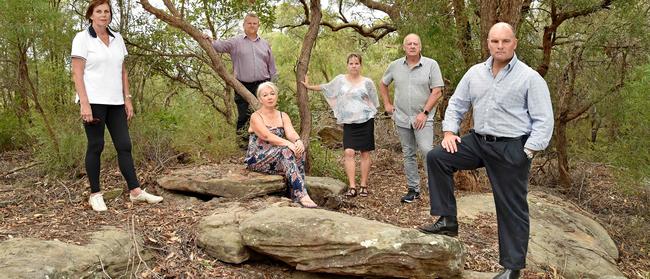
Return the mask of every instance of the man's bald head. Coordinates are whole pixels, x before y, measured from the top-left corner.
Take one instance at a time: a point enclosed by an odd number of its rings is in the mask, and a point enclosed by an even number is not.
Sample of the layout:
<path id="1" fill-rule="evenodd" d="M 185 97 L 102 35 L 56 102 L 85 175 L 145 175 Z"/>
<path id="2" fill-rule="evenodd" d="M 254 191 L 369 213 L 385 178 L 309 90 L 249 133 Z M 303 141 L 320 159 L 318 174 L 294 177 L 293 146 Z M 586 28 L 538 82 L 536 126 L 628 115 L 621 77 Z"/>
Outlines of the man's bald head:
<path id="1" fill-rule="evenodd" d="M 418 44 L 421 44 L 421 41 L 419 35 L 413 33 L 409 33 L 411 34 L 406 35 L 403 40 L 403 44 L 406 45 L 407 41 L 416 40 Z"/>
<path id="2" fill-rule="evenodd" d="M 504 22 L 498 22 L 491 27 L 489 32 L 488 35 L 488 39 L 489 39 L 491 34 L 492 34 L 498 30 L 508 30 L 512 36 L 513 37 L 515 37 L 515 30 L 513 26 L 508 23 Z"/>
<path id="3" fill-rule="evenodd" d="M 513 58 L 517 45 L 514 28 L 510 24 L 503 22 L 499 22 L 492 26 L 488 34 L 487 43 L 490 54 L 493 58 L 494 63 L 498 65 L 505 65 Z"/>
<path id="4" fill-rule="evenodd" d="M 412 33 L 405 36 L 403 42 L 403 48 L 407 57 L 416 58 L 420 57 L 421 49 L 421 44 L 420 37 L 416 34 Z"/>

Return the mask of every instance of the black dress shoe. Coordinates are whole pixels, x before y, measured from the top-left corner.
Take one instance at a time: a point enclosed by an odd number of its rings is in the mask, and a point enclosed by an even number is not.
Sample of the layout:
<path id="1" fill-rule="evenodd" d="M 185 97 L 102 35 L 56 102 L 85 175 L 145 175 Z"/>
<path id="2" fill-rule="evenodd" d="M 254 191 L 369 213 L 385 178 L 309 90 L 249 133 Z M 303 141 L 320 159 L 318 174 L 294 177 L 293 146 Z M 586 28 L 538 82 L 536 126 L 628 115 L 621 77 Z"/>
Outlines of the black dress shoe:
<path id="1" fill-rule="evenodd" d="M 520 270 L 518 270 L 504 269 L 504 270 L 494 277 L 492 278 L 495 279 L 516 279 L 520 277 Z"/>
<path id="2" fill-rule="evenodd" d="M 435 223 L 421 226 L 418 228 L 421 232 L 431 234 L 436 234 L 445 235 L 453 237 L 458 235 L 458 224 L 456 216 L 441 216 Z"/>

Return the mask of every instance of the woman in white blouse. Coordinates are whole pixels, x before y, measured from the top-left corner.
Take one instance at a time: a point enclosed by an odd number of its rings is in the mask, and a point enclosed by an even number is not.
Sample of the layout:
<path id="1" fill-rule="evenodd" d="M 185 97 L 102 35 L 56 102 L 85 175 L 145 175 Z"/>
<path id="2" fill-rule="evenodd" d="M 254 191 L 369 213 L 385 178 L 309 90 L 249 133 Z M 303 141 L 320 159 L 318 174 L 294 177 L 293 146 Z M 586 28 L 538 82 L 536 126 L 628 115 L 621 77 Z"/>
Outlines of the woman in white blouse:
<path id="1" fill-rule="evenodd" d="M 348 190 L 345 195 L 352 198 L 358 194 L 363 197 L 368 196 L 368 177 L 371 164 L 370 152 L 375 149 L 374 130 L 374 118 L 379 105 L 377 92 L 374 82 L 370 79 L 361 75 L 362 59 L 360 54 L 352 53 L 347 56 L 347 73 L 336 76 L 333 80 L 328 83 L 319 85 L 310 85 L 307 76 L 302 83 L 306 88 L 316 91 L 322 91 L 336 118 L 338 123 L 343 125 L 344 166 L 349 182 Z M 361 178 L 358 192 L 356 188 L 355 175 L 355 152 L 360 151 L 361 163 Z"/>
<path id="2" fill-rule="evenodd" d="M 72 44 L 72 73 L 77 95 L 76 100 L 80 105 L 80 115 L 83 121 L 88 143 L 86 152 L 85 165 L 91 189 L 89 203 L 94 211 L 107 211 L 100 188 L 99 182 L 101 154 L 104 146 L 104 131 L 107 126 L 117 153 L 119 168 L 127 183 L 131 202 L 139 202 L 158 203 L 164 198 L 147 193 L 141 189 L 136 176 L 131 150 L 132 147 L 127 123 L 134 115 L 129 88 L 127 73 L 123 62 L 127 52 L 124 42 L 120 34 L 111 31 L 108 27 L 112 19 L 112 11 L 109 0 L 92 0 L 86 11 L 85 18 L 89 20 L 90 26 L 76 35 Z"/>

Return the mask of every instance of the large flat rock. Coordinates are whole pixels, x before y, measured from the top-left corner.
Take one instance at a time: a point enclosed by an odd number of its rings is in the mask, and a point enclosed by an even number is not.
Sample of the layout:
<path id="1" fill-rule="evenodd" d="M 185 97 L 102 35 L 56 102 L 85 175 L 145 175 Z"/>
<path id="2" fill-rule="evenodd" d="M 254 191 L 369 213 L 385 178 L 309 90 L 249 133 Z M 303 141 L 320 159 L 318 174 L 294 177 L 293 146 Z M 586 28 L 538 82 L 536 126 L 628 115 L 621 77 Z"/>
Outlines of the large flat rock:
<path id="1" fill-rule="evenodd" d="M 93 234 L 91 243 L 83 246 L 65 243 L 55 240 L 43 240 L 28 238 L 18 238 L 6 240 L 0 243 L 0 278 L 74 278 L 103 277 L 105 273 L 113 278 L 139 272 L 134 267 L 133 261 L 139 261 L 140 257 L 146 261 L 152 258 L 150 254 L 143 250 L 142 240 L 137 236 L 135 241 L 127 232 L 115 229 L 108 229 Z M 138 251 L 136 252 L 136 241 Z"/>
<path id="2" fill-rule="evenodd" d="M 263 196 L 275 193 L 286 193 L 286 186 L 282 176 L 262 174 L 248 171 L 243 164 L 213 164 L 193 168 L 179 169 L 161 177 L 157 181 L 162 188 L 169 190 L 230 198 L 246 199 Z M 324 177 L 314 177 L 306 176 L 305 181 L 308 192 L 314 201 L 320 205 L 332 204 L 330 207 L 336 207 L 337 199 L 342 194 L 346 187 L 345 183 L 332 178 Z"/>
<path id="3" fill-rule="evenodd" d="M 457 239 L 444 236 L 422 234 L 416 230 L 397 227 L 392 225 L 335 212 L 319 209 L 309 209 L 290 207 L 269 207 L 252 215 L 240 223 L 239 229 L 246 246 L 256 251 L 287 263 L 302 271 L 332 273 L 342 275 L 383 276 L 403 278 L 449 278 L 460 277 L 463 267 L 463 247 Z"/>
<path id="4" fill-rule="evenodd" d="M 239 230 L 239 223 L 251 216 L 256 212 L 270 206 L 290 206 L 291 202 L 288 198 L 268 197 L 247 203 L 231 202 L 221 203 L 210 215 L 205 217 L 198 223 L 197 243 L 199 247 L 203 248 L 206 253 L 218 260 L 229 263 L 238 264 L 247 261 L 251 256 L 251 252 L 245 245 Z"/>
<path id="5" fill-rule="evenodd" d="M 249 171 L 245 169 L 244 165 L 230 164 L 222 164 L 218 165 L 207 165 L 194 168 L 176 170 L 156 180 L 160 186 L 168 190 L 191 192 L 201 194 L 231 198 L 251 198 L 284 191 L 286 186 L 283 181 L 283 177 L 278 175 L 267 175 Z"/>
<path id="6" fill-rule="evenodd" d="M 564 278 L 586 278 L 620 277 L 624 275 L 617 269 L 616 261 L 619 257 L 617 247 L 605 229 L 584 212 L 554 196 L 542 193 L 530 193 L 528 198 L 531 221 L 529 247 L 527 258 L 528 268 L 535 270 L 542 271 L 550 267 L 555 268 Z M 457 203 L 459 220 L 463 222 L 468 222 L 485 213 L 495 214 L 493 195 L 488 193 L 461 197 Z"/>

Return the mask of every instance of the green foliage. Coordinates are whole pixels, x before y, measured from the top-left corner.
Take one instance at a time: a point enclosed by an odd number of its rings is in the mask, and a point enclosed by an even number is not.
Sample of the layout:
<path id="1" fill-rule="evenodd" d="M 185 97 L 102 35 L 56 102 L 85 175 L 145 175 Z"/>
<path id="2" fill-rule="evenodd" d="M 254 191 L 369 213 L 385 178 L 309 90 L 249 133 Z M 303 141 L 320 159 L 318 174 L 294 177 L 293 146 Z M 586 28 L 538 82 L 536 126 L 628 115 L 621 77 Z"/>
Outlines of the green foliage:
<path id="1" fill-rule="evenodd" d="M 321 144 L 319 140 L 312 140 L 309 145 L 309 149 L 311 161 L 311 176 L 321 176 L 330 177 L 338 179 L 347 183 L 347 178 L 343 169 L 341 165 L 338 161 L 336 156 L 334 152 Z"/>
<path id="2" fill-rule="evenodd" d="M 28 134 L 24 129 L 25 123 L 16 116 L 14 112 L 8 110 L 0 111 L 0 119 L 3 119 L 0 122 L 0 152 L 10 150 L 19 149 L 27 147 L 30 142 L 30 138 Z"/>
<path id="3" fill-rule="evenodd" d="M 603 117 L 603 127 L 599 131 L 596 142 L 585 146 L 579 145 L 573 145 L 571 150 L 588 159 L 608 163 L 620 168 L 619 176 L 621 180 L 619 184 L 623 186 L 637 185 L 644 179 L 650 178 L 650 152 L 646 151 L 650 149 L 650 114 L 647 109 L 650 105 L 650 100 L 647 96 L 648 88 L 650 88 L 650 64 L 646 64 L 635 71 L 632 76 L 632 80 L 616 98 L 612 98 L 598 105 L 597 110 L 602 113 L 597 117 Z M 589 122 L 583 121 L 575 125 L 572 130 L 572 137 L 574 142 L 588 142 L 588 136 L 592 130 Z"/>
<path id="4" fill-rule="evenodd" d="M 457 44 L 457 29 L 451 16 L 452 12 L 448 9 L 449 1 L 441 0 L 427 0 L 423 1 L 406 2 L 399 7 L 403 14 L 402 20 L 397 23 L 399 33 L 399 37 L 394 38 L 394 44 L 399 47 L 399 56 L 404 55 L 402 48 L 402 42 L 404 37 L 410 33 L 414 33 L 420 36 L 422 43 L 422 54 L 435 60 L 439 63 L 443 77 L 450 80 L 455 84 L 462 76 L 467 68 L 463 60 L 463 56 Z"/>
<path id="5" fill-rule="evenodd" d="M 44 170 L 49 173 L 56 175 L 62 175 L 71 171 L 76 173 L 83 168 L 86 148 L 86 140 L 82 124 L 79 118 L 77 108 L 72 106 L 57 114 L 53 113 L 49 114 L 51 123 L 56 123 L 55 130 L 59 144 L 59 150 L 57 150 L 48 134 L 41 116 L 34 112 L 32 118 L 33 125 L 28 131 L 30 135 L 34 138 L 35 143 L 32 147 L 36 160 L 42 162 Z"/>
<path id="6" fill-rule="evenodd" d="M 142 162 L 151 161 L 157 164 L 166 164 L 176 155 L 183 153 L 188 154 L 193 161 L 216 160 L 233 155 L 237 152 L 237 148 L 234 128 L 221 117 L 216 116 L 209 108 L 193 99 L 189 96 L 181 96 L 172 106 L 164 108 L 151 108 L 134 119 L 130 128 L 134 147 L 134 156 L 136 160 Z"/>
<path id="7" fill-rule="evenodd" d="M 634 79 L 623 91 L 620 98 L 621 101 L 614 106 L 608 106 L 612 111 L 614 119 L 612 127 L 618 127 L 617 132 L 611 131 L 613 142 L 605 143 L 608 149 L 607 153 L 610 160 L 616 164 L 624 167 L 629 170 L 629 175 L 637 179 L 650 178 L 650 153 L 650 125 L 650 114 L 648 110 L 650 106 L 650 99 L 647 94 L 650 87 L 650 64 L 646 64 L 634 73 Z"/>

